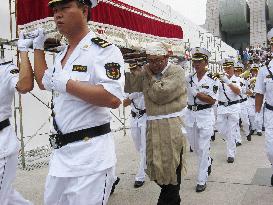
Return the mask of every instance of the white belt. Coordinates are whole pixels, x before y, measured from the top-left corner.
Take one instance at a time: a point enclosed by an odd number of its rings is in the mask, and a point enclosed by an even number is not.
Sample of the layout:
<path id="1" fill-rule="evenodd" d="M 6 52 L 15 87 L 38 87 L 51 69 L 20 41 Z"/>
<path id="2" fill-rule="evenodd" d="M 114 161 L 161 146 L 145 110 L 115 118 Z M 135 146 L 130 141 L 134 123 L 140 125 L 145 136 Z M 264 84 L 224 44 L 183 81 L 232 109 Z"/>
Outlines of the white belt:
<path id="1" fill-rule="evenodd" d="M 178 112 L 177 112 L 165 115 L 150 116 L 147 116 L 147 120 L 158 120 L 162 119 L 173 118 L 178 117 L 182 115 L 181 112 L 182 111 Z"/>

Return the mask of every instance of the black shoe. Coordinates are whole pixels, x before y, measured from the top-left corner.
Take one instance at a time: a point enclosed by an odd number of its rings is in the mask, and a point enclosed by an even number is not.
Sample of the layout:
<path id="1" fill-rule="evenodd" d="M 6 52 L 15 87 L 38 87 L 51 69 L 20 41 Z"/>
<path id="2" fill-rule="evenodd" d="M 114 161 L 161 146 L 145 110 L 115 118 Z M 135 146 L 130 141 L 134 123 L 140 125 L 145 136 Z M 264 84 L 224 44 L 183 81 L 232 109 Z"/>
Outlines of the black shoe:
<path id="1" fill-rule="evenodd" d="M 257 132 L 258 137 L 259 136 L 262 136 L 262 132 Z"/>
<path id="2" fill-rule="evenodd" d="M 206 184 L 203 185 L 197 184 L 196 188 L 196 192 L 203 192 L 206 188 Z"/>
<path id="3" fill-rule="evenodd" d="M 236 142 L 236 147 L 243 145 L 240 143 L 240 142 Z"/>
<path id="4" fill-rule="evenodd" d="M 232 157 L 228 157 L 227 162 L 229 163 L 233 163 L 234 162 L 234 158 Z"/>
<path id="5" fill-rule="evenodd" d="M 145 181 L 135 181 L 134 186 L 134 188 L 138 188 L 144 185 Z"/>
<path id="6" fill-rule="evenodd" d="M 247 137 L 247 140 L 250 141 L 251 141 L 251 135 L 250 133 Z"/>
<path id="7" fill-rule="evenodd" d="M 273 174 L 271 177 L 271 184 L 273 187 Z"/>
<path id="8" fill-rule="evenodd" d="M 207 172 L 208 172 L 208 176 L 210 176 L 211 172 L 212 168 L 211 170 L 212 166 L 213 159 L 211 157 L 211 163 L 208 167 Z"/>
<path id="9" fill-rule="evenodd" d="M 215 141 L 215 131 L 214 133 L 211 137 L 211 140 L 214 141 Z"/>
<path id="10" fill-rule="evenodd" d="M 116 181 L 113 183 L 110 195 L 112 195 L 114 193 L 116 185 L 118 185 L 118 184 L 120 180 L 120 179 L 121 178 L 117 177 Z"/>
<path id="11" fill-rule="evenodd" d="M 190 145 L 190 152 L 194 152 L 193 151 Z"/>

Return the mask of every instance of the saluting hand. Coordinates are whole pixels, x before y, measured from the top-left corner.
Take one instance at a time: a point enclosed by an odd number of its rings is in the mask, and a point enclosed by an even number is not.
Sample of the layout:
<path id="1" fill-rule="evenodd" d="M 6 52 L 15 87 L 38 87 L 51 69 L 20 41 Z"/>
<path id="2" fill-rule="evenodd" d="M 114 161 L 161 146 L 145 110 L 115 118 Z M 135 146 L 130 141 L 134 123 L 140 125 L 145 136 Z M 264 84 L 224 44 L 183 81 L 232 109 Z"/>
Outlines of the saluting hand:
<path id="1" fill-rule="evenodd" d="M 33 41 L 33 49 L 44 50 L 44 45 L 46 38 L 44 30 L 45 29 L 39 28 L 38 29 L 34 31 L 29 35 L 33 35 L 35 37 Z"/>
<path id="2" fill-rule="evenodd" d="M 18 47 L 18 50 L 22 52 L 28 52 L 29 47 L 32 45 L 33 41 L 32 39 L 27 39 L 25 38 L 25 34 L 22 30 L 19 35 L 19 39 L 17 43 Z"/>

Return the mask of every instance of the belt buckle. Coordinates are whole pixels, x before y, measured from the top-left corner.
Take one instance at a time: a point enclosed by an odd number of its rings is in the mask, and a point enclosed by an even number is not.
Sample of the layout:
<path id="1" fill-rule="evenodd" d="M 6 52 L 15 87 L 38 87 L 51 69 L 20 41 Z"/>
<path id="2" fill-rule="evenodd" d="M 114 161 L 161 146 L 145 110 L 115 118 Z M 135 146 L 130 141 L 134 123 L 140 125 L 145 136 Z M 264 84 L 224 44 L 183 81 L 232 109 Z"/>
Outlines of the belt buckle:
<path id="1" fill-rule="evenodd" d="M 199 106 L 192 106 L 192 111 L 197 111 L 198 107 Z"/>
<path id="2" fill-rule="evenodd" d="M 228 106 L 228 102 L 224 102 L 224 106 L 227 107 Z"/>
<path id="3" fill-rule="evenodd" d="M 59 149 L 60 147 L 60 145 L 59 145 L 57 137 L 59 137 L 55 134 L 51 135 L 50 135 L 49 139 L 51 147 L 55 149 Z"/>

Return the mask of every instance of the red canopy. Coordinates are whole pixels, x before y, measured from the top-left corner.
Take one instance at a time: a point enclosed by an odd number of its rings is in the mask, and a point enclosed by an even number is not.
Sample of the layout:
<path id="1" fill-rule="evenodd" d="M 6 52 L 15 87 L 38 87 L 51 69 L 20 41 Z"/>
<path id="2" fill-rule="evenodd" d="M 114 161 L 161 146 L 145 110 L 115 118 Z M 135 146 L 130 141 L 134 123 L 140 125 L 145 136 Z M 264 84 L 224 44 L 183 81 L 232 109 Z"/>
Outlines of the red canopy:
<path id="1" fill-rule="evenodd" d="M 141 10 L 134 7 L 128 5 L 117 0 L 113 0 L 110 2 L 100 2 L 97 7 L 93 8 L 91 13 L 91 17 L 92 21 L 100 23 L 107 24 L 123 28 L 142 33 L 149 34 L 160 37 L 183 39 L 183 32 L 181 27 L 167 22 L 153 15 Z M 17 0 L 17 24 L 22 25 L 46 18 L 52 16 L 52 12 L 47 5 L 49 0 Z"/>

